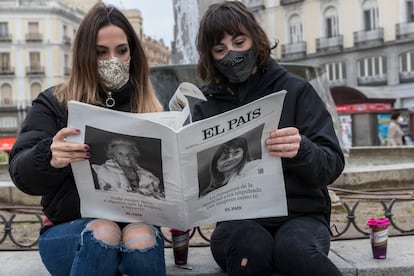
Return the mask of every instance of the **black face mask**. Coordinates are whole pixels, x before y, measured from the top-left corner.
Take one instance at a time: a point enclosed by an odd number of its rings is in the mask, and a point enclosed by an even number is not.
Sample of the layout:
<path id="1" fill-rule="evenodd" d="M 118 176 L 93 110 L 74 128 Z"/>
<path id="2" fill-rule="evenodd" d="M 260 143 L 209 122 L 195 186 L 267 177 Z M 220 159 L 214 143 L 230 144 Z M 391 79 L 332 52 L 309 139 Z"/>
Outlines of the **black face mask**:
<path id="1" fill-rule="evenodd" d="M 221 73 L 228 78 L 230 83 L 240 83 L 246 81 L 251 74 L 256 65 L 256 51 L 253 47 L 248 50 L 244 51 L 229 51 L 223 59 L 215 61 L 214 64 Z"/>

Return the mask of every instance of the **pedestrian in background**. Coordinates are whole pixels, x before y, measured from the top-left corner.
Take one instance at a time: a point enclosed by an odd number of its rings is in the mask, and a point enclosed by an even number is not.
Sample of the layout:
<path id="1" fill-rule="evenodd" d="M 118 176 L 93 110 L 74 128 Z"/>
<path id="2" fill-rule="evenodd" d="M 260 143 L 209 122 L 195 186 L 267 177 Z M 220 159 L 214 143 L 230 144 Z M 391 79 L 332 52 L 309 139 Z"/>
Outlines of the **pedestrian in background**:
<path id="1" fill-rule="evenodd" d="M 401 113 L 397 111 L 393 111 L 391 115 L 391 120 L 388 126 L 387 143 L 388 146 L 400 146 L 404 144 L 404 133 L 399 123 L 399 119 L 401 118 Z"/>

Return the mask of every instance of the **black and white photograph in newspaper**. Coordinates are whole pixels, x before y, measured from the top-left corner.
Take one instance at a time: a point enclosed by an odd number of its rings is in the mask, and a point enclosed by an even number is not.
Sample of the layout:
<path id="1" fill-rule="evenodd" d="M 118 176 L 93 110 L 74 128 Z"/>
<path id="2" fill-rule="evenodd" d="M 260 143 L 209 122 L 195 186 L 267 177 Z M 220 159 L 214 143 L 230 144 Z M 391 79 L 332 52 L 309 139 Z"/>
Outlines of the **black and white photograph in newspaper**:
<path id="1" fill-rule="evenodd" d="M 229 140 L 223 143 L 207 149 L 197 154 L 198 168 L 199 198 L 209 193 L 224 186 L 229 183 L 243 178 L 247 176 L 251 176 L 263 173 L 263 168 L 261 165 L 262 152 L 260 143 L 264 125 L 263 124 L 244 134 Z"/>
<path id="2" fill-rule="evenodd" d="M 105 191 L 123 193 L 127 192 L 136 193 L 162 200 L 165 196 L 162 174 L 161 145 L 160 139 L 149 138 L 145 137 L 137 137 L 110 132 L 87 126 L 85 136 L 85 141 L 91 148 L 91 156 L 90 160 L 94 182 L 95 189 Z"/>

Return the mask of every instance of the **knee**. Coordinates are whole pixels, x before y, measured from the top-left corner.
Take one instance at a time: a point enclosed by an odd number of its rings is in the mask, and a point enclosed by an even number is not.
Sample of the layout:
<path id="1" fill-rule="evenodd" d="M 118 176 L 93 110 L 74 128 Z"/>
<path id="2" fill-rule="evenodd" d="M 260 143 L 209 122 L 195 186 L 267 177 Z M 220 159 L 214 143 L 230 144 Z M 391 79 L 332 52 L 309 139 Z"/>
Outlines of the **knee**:
<path id="1" fill-rule="evenodd" d="M 122 238 L 123 236 L 123 242 L 126 248 L 133 249 L 142 249 L 149 248 L 153 247 L 156 243 L 156 233 L 155 229 L 151 226 L 143 223 L 134 223 L 126 226 L 123 230 Z"/>
<path id="2" fill-rule="evenodd" d="M 235 232 L 230 239 L 230 243 L 236 245 L 239 249 L 243 248 L 248 251 L 258 253 L 263 253 L 267 254 L 271 252 L 273 243 L 273 237 L 265 230 L 261 228 L 245 228 Z"/>
<path id="3" fill-rule="evenodd" d="M 103 219 L 98 219 L 91 221 L 87 226 L 87 230 L 88 230 L 92 231 L 94 238 L 101 241 L 106 244 L 111 245 L 116 245 L 120 243 L 121 239 L 121 231 L 119 227 L 115 222 Z"/>

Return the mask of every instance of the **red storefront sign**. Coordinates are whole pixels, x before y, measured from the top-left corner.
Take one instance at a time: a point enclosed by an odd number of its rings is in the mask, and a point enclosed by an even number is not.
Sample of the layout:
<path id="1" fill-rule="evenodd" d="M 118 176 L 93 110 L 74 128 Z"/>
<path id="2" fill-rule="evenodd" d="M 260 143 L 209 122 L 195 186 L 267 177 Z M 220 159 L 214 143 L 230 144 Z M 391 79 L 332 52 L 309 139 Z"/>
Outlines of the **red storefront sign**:
<path id="1" fill-rule="evenodd" d="M 0 137 L 0 151 L 10 152 L 10 151 L 16 140 L 16 137 Z"/>
<path id="2" fill-rule="evenodd" d="M 339 113 L 364 113 L 373 112 L 384 111 L 389 112 L 393 109 L 391 103 L 359 103 L 357 104 L 349 104 L 336 106 L 336 111 Z"/>

